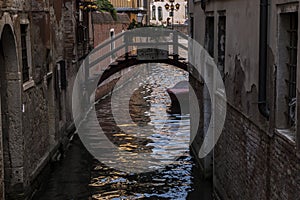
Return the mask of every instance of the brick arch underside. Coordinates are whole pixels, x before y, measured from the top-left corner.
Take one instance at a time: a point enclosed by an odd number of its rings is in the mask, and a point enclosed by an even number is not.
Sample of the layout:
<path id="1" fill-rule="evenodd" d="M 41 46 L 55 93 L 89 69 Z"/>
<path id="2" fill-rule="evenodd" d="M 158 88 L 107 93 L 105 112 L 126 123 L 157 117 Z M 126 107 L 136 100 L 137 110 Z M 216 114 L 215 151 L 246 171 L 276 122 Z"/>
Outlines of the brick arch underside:
<path id="1" fill-rule="evenodd" d="M 130 58 L 127 60 L 123 60 L 125 61 L 118 62 L 118 64 L 114 66 L 109 66 L 103 73 L 98 83 L 98 85 L 100 85 L 106 80 L 113 75 L 127 68 L 133 67 L 133 66 L 141 64 L 150 63 L 163 63 L 171 65 L 179 68 L 183 70 L 188 71 L 188 64 L 179 60 L 168 58 L 170 59 L 160 60 L 155 60 L 151 61 L 147 60 L 143 61 L 144 60 L 139 60 L 136 58 Z"/>

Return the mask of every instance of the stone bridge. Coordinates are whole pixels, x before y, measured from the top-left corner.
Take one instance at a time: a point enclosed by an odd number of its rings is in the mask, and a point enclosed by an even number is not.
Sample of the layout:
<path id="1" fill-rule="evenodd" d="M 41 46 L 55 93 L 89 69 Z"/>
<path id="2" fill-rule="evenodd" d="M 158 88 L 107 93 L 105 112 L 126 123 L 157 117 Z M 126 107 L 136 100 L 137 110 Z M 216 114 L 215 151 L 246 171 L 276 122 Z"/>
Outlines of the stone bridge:
<path id="1" fill-rule="evenodd" d="M 149 63 L 164 63 L 169 64 L 184 70 L 188 72 L 188 36 L 177 31 L 161 28 L 142 28 L 124 32 L 117 35 L 104 42 L 95 48 L 87 57 L 79 70 L 74 88 L 74 91 L 83 91 L 83 97 L 79 97 L 82 93 L 78 94 L 78 98 L 85 98 L 87 99 L 93 95 L 97 87 L 113 75 L 123 70 L 140 64 Z"/>
<path id="2" fill-rule="evenodd" d="M 207 157 L 200 161 L 210 174 L 212 167 L 212 155 L 208 156 L 221 133 L 226 114 L 226 96 L 223 81 L 219 71 L 213 60 L 201 45 L 192 41 L 189 37 L 179 32 L 172 30 L 160 28 L 141 28 L 119 34 L 95 48 L 84 61 L 77 75 L 74 86 L 73 93 L 73 116 L 75 120 L 76 127 L 82 127 L 80 123 L 84 119 L 97 119 L 94 109 L 95 95 L 98 86 L 105 82 L 113 75 L 125 69 L 139 64 L 148 63 L 166 63 L 177 67 L 189 72 L 192 78 L 203 85 L 206 84 L 205 90 L 207 95 L 205 98 L 201 95 L 202 91 L 190 91 L 190 104 L 192 103 L 193 111 L 191 114 L 191 141 L 195 141 L 192 145 L 192 149 L 202 158 Z M 85 125 L 82 130 L 88 138 L 94 138 L 95 134 L 101 132 L 101 127 L 95 128 L 93 124 L 91 130 Z M 96 144 L 90 147 L 92 151 L 97 152 L 98 146 Z M 205 114 L 200 116 L 200 109 L 206 107 Z M 202 132 L 207 129 L 207 136 Z M 90 143 L 84 141 L 85 139 L 81 138 L 85 144 Z M 198 84 L 193 84 L 192 87 Z"/>
<path id="3" fill-rule="evenodd" d="M 99 79 L 99 85 L 101 83 L 112 75 L 126 68 L 136 65 L 146 63 L 166 63 L 177 67 L 187 71 L 187 66 L 188 36 L 176 31 L 160 28 L 148 28 L 144 29 L 139 29 L 124 32 L 108 40 L 101 44 L 92 51 L 86 59 L 84 64 L 85 76 L 85 81 L 94 81 L 95 79 Z M 98 78 L 101 74 L 101 78 Z"/>

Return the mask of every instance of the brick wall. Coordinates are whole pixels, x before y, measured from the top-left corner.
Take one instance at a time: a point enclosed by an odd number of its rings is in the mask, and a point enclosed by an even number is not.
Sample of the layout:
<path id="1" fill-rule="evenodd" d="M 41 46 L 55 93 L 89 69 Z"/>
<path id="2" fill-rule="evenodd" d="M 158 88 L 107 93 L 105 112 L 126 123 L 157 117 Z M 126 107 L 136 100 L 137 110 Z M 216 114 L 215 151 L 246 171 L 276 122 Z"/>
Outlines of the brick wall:
<path id="1" fill-rule="evenodd" d="M 287 130 L 283 131 L 277 131 L 278 123 L 284 116 L 284 112 L 276 110 L 279 104 L 278 99 L 285 101 L 283 96 L 278 93 L 278 79 L 282 80 L 278 70 L 286 65 L 278 64 L 278 28 L 279 8 L 289 10 L 292 6 L 299 10 L 298 4 L 292 1 L 278 0 L 271 2 L 270 10 L 270 31 L 268 53 L 267 99 L 270 109 L 270 119 L 268 120 L 262 116 L 258 109 L 259 67 L 259 17 L 260 1 L 252 1 L 241 0 L 237 1 L 208 1 L 204 11 L 199 4 L 192 4 L 190 10 L 194 18 L 194 38 L 205 47 L 205 21 L 207 14 L 214 19 L 214 54 L 215 62 L 218 63 L 218 35 L 220 13 L 224 12 L 226 19 L 226 35 L 225 74 L 224 79 L 228 101 L 226 121 L 223 132 L 214 150 L 214 169 L 213 174 L 215 191 L 221 199 L 266 200 L 279 199 L 277 200 L 300 199 L 300 165 L 299 146 L 297 149 L 297 140 L 299 144 L 299 122 L 295 132 Z M 202 88 L 194 83 L 198 91 L 202 93 Z M 297 80 L 298 95 L 299 97 L 299 81 Z M 198 136 L 200 143 L 203 136 Z M 198 99 L 202 105 L 203 99 Z M 299 118 L 299 109 L 299 105 L 297 110 Z"/>
<path id="2" fill-rule="evenodd" d="M 270 192 L 269 199 L 278 199 L 282 200 L 299 199 L 300 195 L 300 190 L 299 192 L 300 184 L 300 158 L 297 154 L 296 146 L 294 142 L 291 143 L 291 140 L 281 134 L 275 133 L 274 137 L 271 142 L 270 161 L 269 172 L 270 180 L 270 186 L 269 190 Z"/>
<path id="3" fill-rule="evenodd" d="M 277 133 L 270 135 L 260 129 L 252 122 L 231 106 L 228 109 L 225 127 L 222 135 L 214 151 L 214 183 L 216 188 L 216 192 L 224 199 L 242 199 L 253 200 L 258 199 L 262 200 L 277 199 L 283 200 L 298 199 L 300 194 L 299 192 L 300 184 L 299 174 L 300 170 L 300 159 L 298 154 L 297 156 L 296 145 L 289 138 Z"/>
<path id="4" fill-rule="evenodd" d="M 214 183 L 217 191 L 223 199 L 259 199 L 261 200 L 266 199 L 267 186 L 268 154 L 268 144 L 269 140 L 268 136 L 237 110 L 230 106 L 228 106 L 227 116 L 225 124 L 224 130 L 215 148 L 214 155 Z"/>
<path id="5" fill-rule="evenodd" d="M 130 23 L 130 21 L 127 14 L 117 14 L 117 20 L 114 20 L 110 14 L 106 12 L 93 13 L 94 36 L 94 47 L 98 46 L 100 44 L 106 40 L 110 38 L 110 30 L 114 28 L 114 33 L 115 35 L 122 32 L 122 31 L 126 31 Z"/>

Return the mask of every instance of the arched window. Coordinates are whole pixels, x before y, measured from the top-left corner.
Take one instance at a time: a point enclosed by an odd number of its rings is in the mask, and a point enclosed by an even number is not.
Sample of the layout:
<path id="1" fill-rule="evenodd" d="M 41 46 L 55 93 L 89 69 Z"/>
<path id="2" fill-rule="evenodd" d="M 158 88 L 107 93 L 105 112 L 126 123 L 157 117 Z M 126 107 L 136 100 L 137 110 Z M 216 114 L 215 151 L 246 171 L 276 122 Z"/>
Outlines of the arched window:
<path id="1" fill-rule="evenodd" d="M 162 8 L 160 5 L 158 8 L 158 19 L 160 22 L 163 18 Z"/>
<path id="2" fill-rule="evenodd" d="M 156 20 L 156 7 L 154 4 L 152 7 L 152 20 Z"/>

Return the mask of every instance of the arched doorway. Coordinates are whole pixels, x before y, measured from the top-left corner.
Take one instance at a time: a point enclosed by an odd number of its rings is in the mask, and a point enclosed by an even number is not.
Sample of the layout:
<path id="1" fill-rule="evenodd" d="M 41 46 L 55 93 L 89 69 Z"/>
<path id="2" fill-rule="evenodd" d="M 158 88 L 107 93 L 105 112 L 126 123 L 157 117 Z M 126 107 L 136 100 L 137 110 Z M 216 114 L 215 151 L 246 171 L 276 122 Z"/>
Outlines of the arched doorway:
<path id="1" fill-rule="evenodd" d="M 0 75 L 1 107 L 1 121 L 0 119 L 1 126 L 0 130 L 1 138 L 1 168 L 1 188 L 0 188 L 2 195 L 5 193 L 6 199 L 10 199 L 10 194 L 22 190 L 23 174 L 23 141 L 21 123 L 22 125 L 21 92 L 22 94 L 21 85 L 21 80 L 19 70 L 19 66 L 15 38 L 12 30 L 9 25 L 5 25 L 1 34 L 0 47 Z"/>

